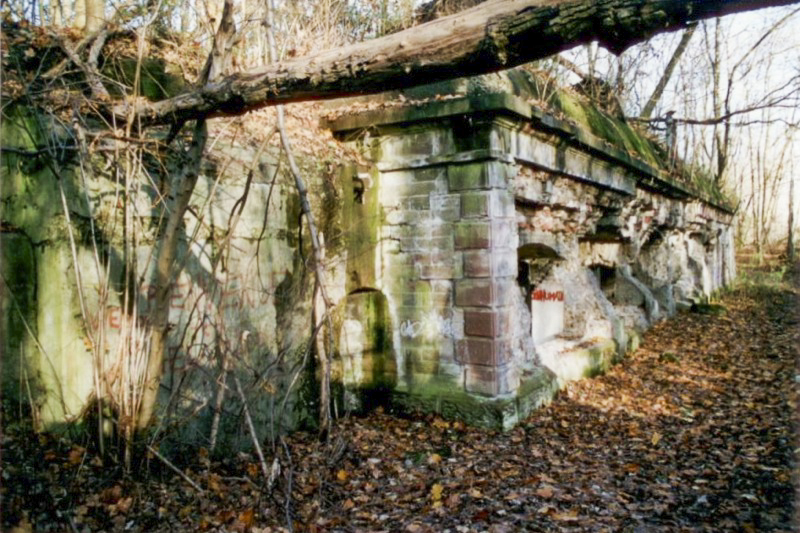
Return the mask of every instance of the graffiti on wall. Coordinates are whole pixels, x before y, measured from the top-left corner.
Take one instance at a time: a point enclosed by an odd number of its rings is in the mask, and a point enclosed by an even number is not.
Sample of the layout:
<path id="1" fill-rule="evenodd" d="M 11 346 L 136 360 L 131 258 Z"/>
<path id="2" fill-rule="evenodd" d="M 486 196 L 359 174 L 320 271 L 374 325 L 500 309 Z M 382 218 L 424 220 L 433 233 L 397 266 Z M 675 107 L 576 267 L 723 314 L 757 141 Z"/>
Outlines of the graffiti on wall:
<path id="1" fill-rule="evenodd" d="M 553 301 L 564 302 L 564 294 L 562 290 L 554 290 L 552 291 L 544 289 L 538 289 L 533 291 L 532 296 L 532 300 L 537 301 Z"/>
<path id="2" fill-rule="evenodd" d="M 169 358 L 181 366 L 189 361 L 201 362 L 215 358 L 215 346 L 222 336 L 232 349 L 238 344 L 241 331 L 253 324 L 246 324 L 256 309 L 263 309 L 273 300 L 273 293 L 245 281 L 243 277 L 231 275 L 224 283 L 209 280 L 199 281 L 183 276 L 172 284 L 169 305 L 170 338 Z M 139 291 L 137 317 L 138 327 L 146 327 L 150 322 L 157 296 L 154 285 L 144 284 Z M 121 305 L 107 305 L 105 311 L 104 321 L 112 338 L 119 334 L 125 325 L 125 311 Z"/>
<path id="3" fill-rule="evenodd" d="M 548 283 L 535 288 L 531 295 L 531 314 L 532 322 L 531 331 L 534 344 L 539 344 L 554 338 L 564 330 L 565 304 L 565 294 L 562 286 L 554 283 Z"/>
<path id="4" fill-rule="evenodd" d="M 438 337 L 453 338 L 453 327 L 452 318 L 442 316 L 432 311 L 422 316 L 421 320 L 406 320 L 401 323 L 400 328 L 400 336 L 406 338 L 415 339 L 420 337 L 427 338 L 434 338 Z"/>

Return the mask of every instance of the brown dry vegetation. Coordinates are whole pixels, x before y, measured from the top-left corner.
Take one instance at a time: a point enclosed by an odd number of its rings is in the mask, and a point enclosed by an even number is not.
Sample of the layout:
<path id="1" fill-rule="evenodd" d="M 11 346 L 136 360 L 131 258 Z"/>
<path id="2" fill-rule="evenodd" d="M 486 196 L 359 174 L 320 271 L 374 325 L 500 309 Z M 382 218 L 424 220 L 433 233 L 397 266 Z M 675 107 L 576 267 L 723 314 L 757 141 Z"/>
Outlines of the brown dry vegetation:
<path id="1" fill-rule="evenodd" d="M 327 445 L 304 433 L 293 434 L 273 450 L 281 469 L 270 491 L 253 456 L 245 453 L 211 460 L 204 451 L 174 460 L 204 490 L 200 493 L 153 458 L 140 465 L 136 478 L 120 478 L 121 466 L 99 462 L 87 441 L 72 442 L 31 432 L 26 420 L 10 422 L 18 406 L 7 406 L 3 442 L 3 529 L 17 531 L 179 531 L 285 531 L 290 515 L 294 531 L 710 531 L 794 531 L 793 514 L 796 443 L 793 428 L 797 397 L 798 295 L 774 270 L 745 273 L 738 287 L 722 296 L 723 308 L 702 308 L 706 313 L 683 313 L 650 330 L 641 348 L 605 376 L 572 384 L 548 407 L 539 411 L 507 433 L 480 430 L 432 417 L 398 418 L 382 412 L 339 420 Z"/>

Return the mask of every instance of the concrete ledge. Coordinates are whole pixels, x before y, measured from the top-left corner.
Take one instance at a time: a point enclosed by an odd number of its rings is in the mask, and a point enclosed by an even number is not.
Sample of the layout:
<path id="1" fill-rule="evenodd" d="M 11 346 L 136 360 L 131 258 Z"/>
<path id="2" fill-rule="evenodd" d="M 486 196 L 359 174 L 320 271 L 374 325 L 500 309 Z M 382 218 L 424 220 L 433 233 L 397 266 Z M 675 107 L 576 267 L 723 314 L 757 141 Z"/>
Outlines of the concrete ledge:
<path id="1" fill-rule="evenodd" d="M 363 413 L 379 405 L 385 406 L 392 414 L 403 416 L 418 413 L 433 413 L 449 420 L 459 420 L 471 426 L 500 430 L 508 430 L 520 423 L 534 410 L 549 404 L 557 393 L 570 381 L 596 376 L 604 373 L 619 360 L 616 343 L 611 339 L 599 339 L 595 342 L 567 351 L 559 355 L 568 363 L 555 371 L 546 367 L 537 367 L 523 374 L 516 393 L 493 398 L 469 393 L 455 388 L 452 381 L 435 380 L 411 389 L 371 388 L 348 389 L 347 395 L 350 399 L 349 405 L 357 412 Z M 638 334 L 629 331 L 629 336 L 633 341 L 627 347 L 629 351 L 637 349 L 640 338 Z"/>
<path id="2" fill-rule="evenodd" d="M 441 99 L 343 115 L 333 120 L 323 120 L 320 124 L 340 136 L 356 130 L 385 126 L 405 125 L 471 115 L 487 114 L 510 117 L 514 121 L 530 124 L 538 130 L 552 134 L 562 139 L 562 143 L 634 173 L 637 186 L 677 199 L 698 198 L 708 205 L 727 214 L 732 214 L 732 208 L 721 204 L 694 186 L 671 179 L 668 173 L 600 139 L 585 129 L 570 122 L 555 117 L 549 113 L 531 105 L 523 98 L 510 94 L 499 93 Z M 525 159 L 525 154 L 506 153 L 500 154 L 495 150 L 474 150 L 465 157 L 456 154 L 406 161 L 387 165 L 393 167 L 412 168 L 446 163 L 452 160 L 477 160 L 487 157 L 494 159 L 507 160 L 509 156 Z M 606 179 L 602 185 L 629 191 L 632 187 L 624 176 Z M 570 169 L 559 169 L 559 165 L 550 165 L 552 170 L 570 174 Z M 577 177 L 582 178 L 582 172 Z"/>
<path id="3" fill-rule="evenodd" d="M 548 367 L 557 377 L 561 385 L 571 381 L 594 376 L 604 373 L 617 359 L 617 343 L 612 339 L 606 338 L 568 348 L 555 356 L 556 360 L 551 363 Z"/>
<path id="4" fill-rule="evenodd" d="M 511 429 L 520 422 L 536 408 L 549 404 L 559 389 L 556 376 L 546 369 L 538 368 L 523 377 L 523 381 L 516 394 L 498 398 L 490 398 L 474 395 L 429 383 L 417 389 L 409 390 L 395 390 L 390 393 L 389 410 L 395 414 L 434 413 L 448 420 L 459 420 L 473 426 L 501 430 Z"/>
<path id="5" fill-rule="evenodd" d="M 513 115 L 527 119 L 531 119 L 531 106 L 522 98 L 509 94 L 491 94 L 472 98 L 467 96 L 385 108 L 341 116 L 333 120 L 325 120 L 321 121 L 321 127 L 327 127 L 335 133 L 342 133 L 363 128 L 396 124 L 404 124 L 488 111 Z"/>
<path id="6" fill-rule="evenodd" d="M 378 406 L 383 406 L 394 415 L 410 415 L 416 413 L 433 413 L 449 420 L 458 420 L 472 426 L 500 430 L 510 430 L 537 408 L 549 404 L 559 389 L 558 381 L 555 375 L 546 369 L 537 368 L 523 376 L 523 380 L 516 394 L 497 398 L 490 398 L 456 390 L 449 381 L 429 382 L 413 389 L 369 388 L 348 389 L 346 393 L 347 403 L 354 411 L 364 413 Z"/>

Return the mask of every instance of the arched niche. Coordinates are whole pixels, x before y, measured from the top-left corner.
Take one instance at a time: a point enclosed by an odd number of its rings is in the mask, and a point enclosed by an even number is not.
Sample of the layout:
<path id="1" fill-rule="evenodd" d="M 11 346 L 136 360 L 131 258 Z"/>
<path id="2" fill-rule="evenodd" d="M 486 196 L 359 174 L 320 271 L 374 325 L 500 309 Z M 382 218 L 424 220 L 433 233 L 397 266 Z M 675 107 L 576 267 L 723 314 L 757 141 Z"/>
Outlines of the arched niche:
<path id="1" fill-rule="evenodd" d="M 529 291 L 546 278 L 555 262 L 563 260 L 563 257 L 553 248 L 545 244 L 539 243 L 528 243 L 521 246 L 517 249 L 518 271 L 518 282 L 520 286 Z"/>
<path id="2" fill-rule="evenodd" d="M 397 375 L 392 339 L 392 330 L 387 297 L 382 292 L 369 288 L 362 288 L 349 293 L 344 303 L 344 313 L 338 338 L 342 385 L 350 392 L 358 392 L 359 397 L 372 392 L 384 392 L 395 387 Z"/>

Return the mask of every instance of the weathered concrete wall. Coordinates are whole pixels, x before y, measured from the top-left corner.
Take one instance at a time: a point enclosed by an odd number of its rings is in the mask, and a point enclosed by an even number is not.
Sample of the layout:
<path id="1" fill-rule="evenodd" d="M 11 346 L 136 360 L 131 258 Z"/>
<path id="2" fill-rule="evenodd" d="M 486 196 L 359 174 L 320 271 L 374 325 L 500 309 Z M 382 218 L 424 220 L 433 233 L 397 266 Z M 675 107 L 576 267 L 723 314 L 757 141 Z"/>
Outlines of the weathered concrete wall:
<path id="1" fill-rule="evenodd" d="M 156 185 L 165 177 L 145 154 L 144 166 L 133 170 L 130 196 L 123 189 L 125 167 L 108 154 L 94 154 L 85 174 L 80 173 L 74 151 L 60 163 L 60 180 L 43 159 L 4 150 L 2 157 L 2 233 L 3 275 L 8 287 L 3 300 L 4 342 L 3 389 L 6 396 L 28 402 L 28 386 L 42 425 L 50 428 L 78 418 L 96 392 L 94 365 L 105 370 L 102 378 L 109 388 L 119 387 L 119 339 L 135 318 L 141 331 L 145 330 L 155 302 L 150 282 L 157 248 L 156 229 L 163 214 Z M 279 169 L 271 149 L 258 157 L 256 150 L 222 140 L 216 142 L 201 173 L 179 241 L 180 274 L 175 279 L 170 305 L 170 334 L 159 414 L 180 427 L 177 433 L 197 444 L 206 440 L 223 357 L 227 354 L 230 369 L 238 369 L 246 388 L 258 376 L 256 392 L 247 399 L 259 431 L 295 425 L 300 418 L 315 416 L 295 387 L 282 420 L 272 420 L 295 373 L 307 373 L 302 366 L 311 330 L 312 275 L 305 265 L 312 251 L 291 177 Z M 13 109 L 3 121 L 3 144 L 21 150 L 38 150 L 45 142 L 39 117 Z M 335 202 L 338 195 L 331 180 L 321 180 L 316 162 L 311 161 L 306 176 L 312 180 L 314 209 L 322 211 L 324 201 Z M 242 427 L 236 402 L 229 393 L 221 435 L 234 444 Z M 123 302 L 125 253 L 133 254 L 136 304 Z M 241 217 L 232 234 L 227 235 L 233 210 L 244 194 L 246 177 L 252 172 L 253 178 Z M 327 238 L 340 232 L 335 215 L 318 217 Z M 331 272 L 332 294 L 343 293 L 344 279 Z M 90 349 L 90 333 L 97 342 L 102 333 L 104 349 Z M 136 240 L 124 239 L 126 222 L 135 229 Z M 72 224 L 67 224 L 61 196 L 61 186 Z M 75 242 L 75 256 L 70 242 L 70 228 Z M 86 320 L 81 309 L 81 295 L 85 303 Z M 58 138 L 58 129 L 45 132 Z"/>
<path id="2" fill-rule="evenodd" d="M 703 298 L 732 280 L 735 275 L 730 211 L 652 166 L 574 126 L 542 113 L 521 99 L 480 88 L 479 95 L 467 88 L 464 95 L 340 117 L 330 125 L 342 138 L 359 138 L 371 152 L 374 165 L 368 187 L 374 242 L 368 274 L 360 274 L 365 265 L 348 260 L 349 278 L 363 278 L 386 299 L 394 340 L 384 356 L 396 359 L 395 405 L 432 410 L 482 423 L 507 427 L 531 408 L 547 401 L 563 382 L 601 371 L 638 344 L 639 335 L 653 323 Z"/>
<path id="3" fill-rule="evenodd" d="M 345 167 L 337 182 L 319 177 L 319 165 L 309 164 L 314 202 L 327 248 L 328 292 L 336 305 L 334 381 L 345 386 L 344 403 L 355 407 L 387 400 L 392 408 L 430 410 L 478 424 L 506 427 L 549 399 L 565 381 L 602 371 L 637 345 L 640 334 L 655 322 L 708 296 L 735 276 L 731 216 L 724 206 L 653 167 L 654 149 L 625 128 L 625 147 L 641 148 L 645 163 L 581 128 L 548 115 L 521 98 L 496 92 L 510 87 L 466 84 L 468 95 L 340 117 L 331 127 L 369 155 L 370 165 Z M 76 418 L 96 391 L 92 367 L 99 361 L 111 384 L 119 338 L 134 318 L 146 326 L 155 296 L 148 285 L 155 255 L 157 221 L 162 214 L 156 184 L 162 177 L 154 164 L 133 172 L 133 193 L 124 195 L 119 182 L 125 165 L 96 153 L 85 177 L 77 171 L 75 160 L 63 160 L 61 181 L 38 158 L 3 152 L 2 237 L 4 272 L 12 297 L 3 299 L 4 344 L 13 364 L 4 366 L 3 389 L 25 399 L 28 384 L 45 425 Z M 162 413 L 196 444 L 207 437 L 224 354 L 256 387 L 248 400 L 260 431 L 296 422 L 308 407 L 294 394 L 282 420 L 272 418 L 296 372 L 302 372 L 312 327 L 313 278 L 305 266 L 312 253 L 291 180 L 276 169 L 275 157 L 220 140 L 202 171 L 180 243 L 181 274 L 176 276 L 170 308 L 171 336 L 162 391 Z M 4 139 L 17 139 L 19 149 L 38 148 L 44 139 L 21 134 L 27 115 L 4 123 Z M 135 255 L 136 308 L 123 302 L 125 253 Z M 251 171 L 254 177 L 241 220 L 228 240 L 226 231 Z M 234 442 L 242 426 L 233 406 L 221 432 Z M 103 331 L 106 349 L 92 351 L 86 332 Z M 125 248 L 125 221 L 136 226 L 137 241 Z M 61 197 L 62 188 L 72 224 L 67 224 Z M 74 256 L 68 233 L 71 227 L 75 240 Z"/>

